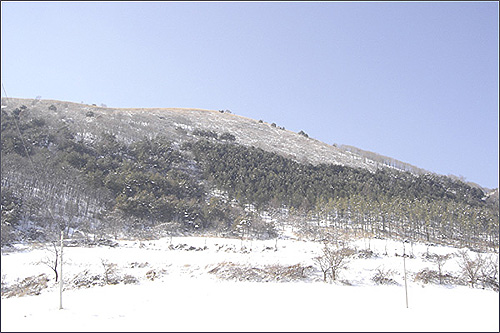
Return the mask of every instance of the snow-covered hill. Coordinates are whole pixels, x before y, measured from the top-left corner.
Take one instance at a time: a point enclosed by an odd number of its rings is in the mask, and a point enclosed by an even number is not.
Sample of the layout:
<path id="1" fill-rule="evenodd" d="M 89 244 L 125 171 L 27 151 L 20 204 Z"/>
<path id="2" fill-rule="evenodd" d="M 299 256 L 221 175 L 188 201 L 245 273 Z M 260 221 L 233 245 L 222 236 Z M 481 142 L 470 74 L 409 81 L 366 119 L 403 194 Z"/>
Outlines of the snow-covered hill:
<path id="1" fill-rule="evenodd" d="M 326 283 L 317 257 L 322 255 L 323 244 L 314 240 L 325 236 L 316 231 L 311 239 L 305 234 L 294 233 L 293 223 L 284 222 L 277 226 L 279 237 L 265 240 L 220 238 L 207 236 L 170 237 L 153 240 L 121 240 L 86 246 L 68 240 L 64 253 L 64 309 L 59 310 L 59 294 L 54 272 L 55 248 L 50 244 L 19 244 L 12 249 L 2 248 L 2 331 L 499 331 L 498 290 L 480 282 L 472 289 L 463 276 L 463 260 L 466 255 L 476 259 L 478 254 L 467 250 L 430 244 L 404 243 L 395 240 L 366 238 L 344 240 L 353 251 L 346 268 L 338 271 L 336 282 Z M 284 129 L 278 125 L 250 119 L 226 112 L 192 109 L 117 109 L 57 101 L 2 98 L 8 112 L 24 110 L 34 117 L 41 117 L 55 134 L 67 127 L 83 141 L 92 141 L 107 131 L 116 135 L 117 139 L 127 143 L 161 135 L 179 145 L 197 137 L 197 132 L 234 135 L 236 143 L 261 148 L 301 162 L 338 164 L 372 170 L 382 167 L 401 169 L 419 173 L 424 171 L 401 162 L 351 147 L 335 147 Z M 23 170 L 12 155 L 11 170 L 20 184 L 17 188 L 38 192 L 38 179 L 23 181 Z M 498 253 L 481 253 L 481 259 L 496 266 L 495 276 L 498 282 Z M 68 203 L 77 199 L 47 181 L 45 188 L 57 194 L 63 193 Z M 439 281 L 435 254 L 447 255 Z M 98 192 L 83 191 L 90 212 Z M 406 265 L 409 309 L 406 305 L 404 264 Z M 96 230 L 90 228 L 84 233 L 74 233 L 90 238 Z M 66 178 L 57 176 L 71 183 L 75 179 L 70 173 Z"/>
<path id="2" fill-rule="evenodd" d="M 25 105 L 35 117 L 41 117 L 57 129 L 67 127 L 78 133 L 80 138 L 84 140 L 91 140 L 105 132 L 113 132 L 119 140 L 130 142 L 162 135 L 175 142 L 181 142 L 193 136 L 193 130 L 213 131 L 218 134 L 229 133 L 234 135 L 238 144 L 260 148 L 266 151 L 277 153 L 284 157 L 291 158 L 299 162 L 308 162 L 315 165 L 321 163 L 329 163 L 367 169 L 374 172 L 377 168 L 388 168 L 414 172 L 420 174 L 427 171 L 390 158 L 361 150 L 350 146 L 340 147 L 328 144 L 285 129 L 277 124 L 252 119 L 227 112 L 211 110 L 179 108 L 111 108 L 53 100 L 41 100 L 14 98 L 2 98 L 2 104 L 10 111 Z"/>
<path id="3" fill-rule="evenodd" d="M 430 254 L 452 254 L 443 267 L 444 273 L 457 278 L 460 274 L 458 248 L 418 244 L 406 244 L 404 251 L 411 256 L 406 259 L 408 287 L 408 309 L 406 303 L 404 280 L 403 243 L 389 240 L 361 239 L 350 242 L 349 246 L 356 249 L 356 253 L 334 283 L 325 283 L 313 258 L 321 254 L 322 243 L 292 238 L 262 241 L 208 237 L 169 237 L 156 240 L 119 240 L 114 247 L 66 247 L 64 251 L 64 279 L 63 310 L 59 310 L 59 294 L 53 271 L 41 261 L 54 256 L 45 245 L 19 245 L 15 251 L 2 253 L 2 284 L 7 288 L 30 276 L 46 275 L 50 280 L 39 295 L 1 298 L 1 331 L 470 331 L 499 331 L 499 293 L 490 289 L 472 288 L 451 283 L 424 283 L 415 276 L 425 268 L 436 270 L 436 264 L 428 260 Z M 379 285 L 373 278 L 382 271 L 391 282 Z M 101 286 L 107 269 L 109 279 L 116 278 L 119 284 Z M 302 267 L 302 275 L 285 275 L 291 267 Z M 499 258 L 497 254 L 483 254 L 483 257 Z M 95 286 L 82 286 L 93 281 Z"/>

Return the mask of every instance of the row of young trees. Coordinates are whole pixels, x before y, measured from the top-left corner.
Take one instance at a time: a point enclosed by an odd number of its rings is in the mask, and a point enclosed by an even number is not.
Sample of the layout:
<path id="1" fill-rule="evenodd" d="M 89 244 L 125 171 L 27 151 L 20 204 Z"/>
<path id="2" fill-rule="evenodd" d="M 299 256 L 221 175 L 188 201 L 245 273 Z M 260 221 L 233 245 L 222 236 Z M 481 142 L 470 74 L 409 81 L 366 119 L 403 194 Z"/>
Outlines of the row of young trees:
<path id="1" fill-rule="evenodd" d="M 498 226 L 498 212 L 491 207 L 481 207 L 467 205 L 450 201 L 432 201 L 424 199 L 406 199 L 381 197 L 375 201 L 367 200 L 363 195 L 355 195 L 351 197 L 331 199 L 327 202 L 318 203 L 313 210 L 305 211 L 298 209 L 293 213 L 300 215 L 298 227 L 305 231 L 316 228 L 325 228 L 336 229 L 351 233 L 355 236 L 388 238 L 403 238 L 408 240 L 450 244 L 475 248 L 497 248 L 499 243 Z M 314 233 L 313 229 L 308 233 Z"/>
<path id="2" fill-rule="evenodd" d="M 435 242 L 459 242 L 460 245 L 498 247 L 498 234 L 499 222 L 498 205 L 483 201 L 484 194 L 481 190 L 443 176 L 431 175 L 416 175 L 396 171 L 380 170 L 374 173 L 364 170 L 336 165 L 314 165 L 301 164 L 261 149 L 205 140 L 186 144 L 202 167 L 207 178 L 239 200 L 254 204 L 259 208 L 268 210 L 285 206 L 302 216 L 302 221 L 324 221 L 329 226 L 377 236 L 400 237 Z"/>

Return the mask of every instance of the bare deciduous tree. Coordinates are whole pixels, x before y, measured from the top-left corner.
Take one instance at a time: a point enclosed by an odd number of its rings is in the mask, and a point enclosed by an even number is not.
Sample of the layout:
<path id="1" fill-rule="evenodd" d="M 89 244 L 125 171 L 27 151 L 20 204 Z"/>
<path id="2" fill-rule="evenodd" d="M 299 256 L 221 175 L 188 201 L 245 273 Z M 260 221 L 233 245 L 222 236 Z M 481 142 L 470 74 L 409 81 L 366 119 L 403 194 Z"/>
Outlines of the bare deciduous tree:
<path id="1" fill-rule="evenodd" d="M 354 254 L 354 250 L 348 247 L 344 246 L 340 248 L 327 243 L 326 242 L 322 251 L 322 255 L 314 258 L 313 260 L 319 265 L 323 273 L 325 283 L 328 276 L 331 281 L 335 281 L 340 270 L 346 267 L 349 261 L 349 257 Z"/>
<path id="2" fill-rule="evenodd" d="M 55 276 L 55 282 L 58 282 L 58 269 L 59 251 L 57 247 L 57 245 L 55 241 L 51 242 L 53 248 L 48 247 L 47 245 L 47 250 L 51 253 L 39 262 L 47 266 L 54 272 Z"/>
<path id="3" fill-rule="evenodd" d="M 104 276 L 106 285 L 107 284 L 115 284 L 119 283 L 119 280 L 117 274 L 117 265 L 113 263 L 111 263 L 107 260 L 105 259 L 101 259 L 101 263 L 103 267 L 104 271 Z"/>
<path id="4" fill-rule="evenodd" d="M 498 255 L 494 256 L 495 255 L 490 255 L 486 260 L 485 258 L 484 264 L 481 268 L 480 277 L 481 282 L 483 285 L 483 287 L 490 287 L 494 290 L 498 292 L 499 290 L 499 266 L 498 259 L 499 259 Z"/>
<path id="5" fill-rule="evenodd" d="M 323 279 L 325 283 L 327 280 L 328 273 L 330 268 L 326 256 L 319 256 L 312 259 L 316 262 L 319 266 L 323 274 Z"/>
<path id="6" fill-rule="evenodd" d="M 446 262 L 451 256 L 450 254 L 442 255 L 436 254 L 433 254 L 429 255 L 429 260 L 436 264 L 438 268 L 438 272 L 440 284 L 444 283 L 443 282 L 443 266 L 444 266 Z"/>
<path id="7" fill-rule="evenodd" d="M 470 283 L 473 288 L 477 283 L 480 277 L 480 274 L 485 262 L 484 258 L 478 252 L 476 255 L 476 259 L 471 259 L 467 251 L 463 250 L 459 252 L 460 259 L 458 263 L 464 277 L 468 283 Z"/>

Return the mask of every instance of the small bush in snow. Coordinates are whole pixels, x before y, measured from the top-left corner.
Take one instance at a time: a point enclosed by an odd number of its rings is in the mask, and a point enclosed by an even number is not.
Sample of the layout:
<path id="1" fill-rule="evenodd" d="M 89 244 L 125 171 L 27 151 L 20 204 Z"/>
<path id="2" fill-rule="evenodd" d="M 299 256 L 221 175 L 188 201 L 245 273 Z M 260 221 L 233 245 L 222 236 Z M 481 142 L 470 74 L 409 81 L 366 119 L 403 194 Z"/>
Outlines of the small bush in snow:
<path id="1" fill-rule="evenodd" d="M 149 266 L 149 263 L 147 262 L 140 263 L 136 262 L 132 262 L 131 264 L 130 262 L 130 268 L 143 268 Z"/>
<path id="2" fill-rule="evenodd" d="M 373 281 L 378 284 L 389 285 L 396 285 L 398 284 L 395 280 L 390 277 L 395 274 L 395 270 L 386 269 L 382 266 L 376 269 L 376 273 L 375 274 L 372 278 L 372 282 Z"/>
<path id="3" fill-rule="evenodd" d="M 356 253 L 357 258 L 364 259 L 366 259 L 375 258 L 379 256 L 371 250 L 367 249 L 362 249 L 364 250 L 358 250 L 357 255 Z"/>
<path id="4" fill-rule="evenodd" d="M 152 269 L 147 272 L 146 273 L 146 278 L 152 281 L 153 281 L 158 278 L 167 273 L 167 271 L 163 269 L 161 270 L 156 270 Z"/>
<path id="5" fill-rule="evenodd" d="M 72 281 L 72 286 L 76 288 L 89 288 L 95 286 L 101 286 L 105 285 L 104 277 L 98 274 L 93 274 L 88 270 L 84 270 L 75 276 Z"/>
<path id="6" fill-rule="evenodd" d="M 417 282 L 421 282 L 425 284 L 431 283 L 434 284 L 461 284 L 460 280 L 452 275 L 447 273 L 443 274 L 436 270 L 433 270 L 428 268 L 424 268 L 418 272 L 415 276 L 414 281 Z"/>
<path id="7" fill-rule="evenodd" d="M 416 275 L 414 281 L 417 282 L 421 282 L 425 284 L 439 282 L 439 275 L 437 271 L 436 270 L 432 270 L 428 268 L 427 268 L 420 270 Z"/>
<path id="8" fill-rule="evenodd" d="M 264 282 L 273 282 L 271 281 L 282 282 L 297 281 L 306 278 L 308 273 L 312 268 L 312 266 L 304 266 L 299 264 L 288 266 L 284 266 L 276 264 L 274 265 L 267 265 L 263 267 L 255 267 L 237 264 L 230 262 L 222 262 L 208 272 L 214 274 L 220 279 L 229 280 L 245 281 Z"/>
<path id="9" fill-rule="evenodd" d="M 103 267 L 104 271 L 104 280 L 106 284 L 110 284 L 114 285 L 119 283 L 121 279 L 120 278 L 117 272 L 117 265 L 108 261 L 104 259 L 101 259 L 101 263 Z"/>
<path id="10" fill-rule="evenodd" d="M 126 274 L 123 278 L 123 283 L 126 284 L 138 284 L 139 282 L 139 280 L 135 277 L 131 275 Z"/>
<path id="11" fill-rule="evenodd" d="M 146 278 L 152 281 L 156 278 L 157 274 L 154 270 L 148 270 L 150 271 L 146 272 Z"/>
<path id="12" fill-rule="evenodd" d="M 206 246 L 202 247 L 195 247 L 191 245 L 185 244 L 178 244 L 176 245 L 170 244 L 168 248 L 170 249 L 168 250 L 175 250 L 194 251 L 202 251 L 207 249 L 207 247 Z"/>
<path id="13" fill-rule="evenodd" d="M 39 295 L 43 289 L 47 288 L 49 279 L 46 274 L 41 274 L 37 276 L 31 276 L 26 278 L 19 283 L 14 284 L 10 286 L 3 288 L 1 292 L 2 297 L 9 297 L 18 296 L 16 297 L 31 295 Z"/>

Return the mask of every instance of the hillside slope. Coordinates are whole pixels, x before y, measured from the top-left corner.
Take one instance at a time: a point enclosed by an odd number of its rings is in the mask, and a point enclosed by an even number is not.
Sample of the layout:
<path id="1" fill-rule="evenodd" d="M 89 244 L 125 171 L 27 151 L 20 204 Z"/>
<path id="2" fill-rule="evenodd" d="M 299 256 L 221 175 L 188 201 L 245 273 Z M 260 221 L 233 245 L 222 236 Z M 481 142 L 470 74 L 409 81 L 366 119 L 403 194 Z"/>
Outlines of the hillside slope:
<path id="1" fill-rule="evenodd" d="M 262 149 L 302 163 L 309 163 L 316 165 L 321 163 L 336 164 L 375 171 L 379 168 L 390 168 L 413 172 L 419 174 L 427 173 L 427 171 L 396 160 L 372 153 L 370 157 L 366 152 L 350 146 L 339 147 L 319 141 L 262 121 L 262 122 L 226 112 L 198 109 L 170 108 L 108 108 L 91 105 L 52 100 L 43 100 L 12 98 L 2 98 L 2 105 L 7 110 L 13 110 L 24 105 L 30 108 L 30 112 L 37 117 L 41 117 L 57 129 L 64 125 L 77 133 L 82 138 L 88 140 L 98 137 L 104 132 L 111 132 L 115 134 L 117 139 L 129 143 L 146 137 L 151 138 L 161 135 L 175 142 L 180 142 L 193 137 L 193 130 L 212 131 L 219 134 L 230 133 L 234 135 L 237 143 Z"/>
<path id="2" fill-rule="evenodd" d="M 339 148 L 261 121 L 253 120 L 226 112 L 195 109 L 115 109 L 58 101 L 8 98 L 2 100 L 2 175 L 2 245 L 15 240 L 37 240 L 57 237 L 58 229 L 63 229 L 67 235 L 79 233 L 88 239 L 115 235 L 147 232 L 154 236 L 158 227 L 174 232 L 212 231 L 220 235 L 262 238 L 273 238 L 279 235 L 280 223 L 298 219 L 303 233 L 314 234 L 337 232 L 370 235 L 374 237 L 406 238 L 481 248 L 498 246 L 498 197 L 480 188 L 449 177 L 433 174 L 399 161 L 352 147 Z M 264 218 L 269 214 L 274 215 L 272 220 Z"/>

